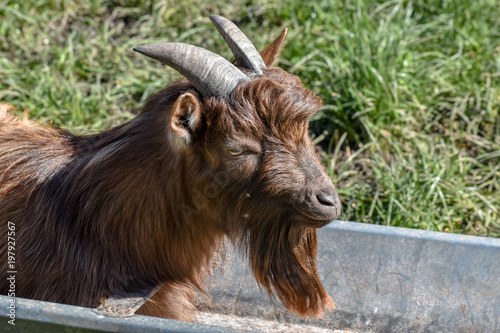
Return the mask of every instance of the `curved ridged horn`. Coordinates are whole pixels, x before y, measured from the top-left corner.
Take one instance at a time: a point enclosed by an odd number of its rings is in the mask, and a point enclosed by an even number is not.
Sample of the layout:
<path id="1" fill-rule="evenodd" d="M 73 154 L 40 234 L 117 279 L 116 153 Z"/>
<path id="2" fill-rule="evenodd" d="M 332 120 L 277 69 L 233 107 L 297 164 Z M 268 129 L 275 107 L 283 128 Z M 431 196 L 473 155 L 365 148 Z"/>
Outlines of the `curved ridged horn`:
<path id="1" fill-rule="evenodd" d="M 140 46 L 133 49 L 135 51 L 157 60 L 175 69 L 186 78 L 206 97 L 212 96 L 223 97 L 229 94 L 241 80 L 248 80 L 247 76 L 235 66 L 222 57 L 212 52 L 202 48 L 187 44 L 181 43 L 159 43 Z"/>
<path id="2" fill-rule="evenodd" d="M 225 40 L 235 57 L 236 65 L 249 69 L 258 74 L 262 74 L 262 69 L 267 67 L 260 54 L 252 43 L 234 23 L 224 17 L 216 15 L 210 15 L 211 20 Z"/>

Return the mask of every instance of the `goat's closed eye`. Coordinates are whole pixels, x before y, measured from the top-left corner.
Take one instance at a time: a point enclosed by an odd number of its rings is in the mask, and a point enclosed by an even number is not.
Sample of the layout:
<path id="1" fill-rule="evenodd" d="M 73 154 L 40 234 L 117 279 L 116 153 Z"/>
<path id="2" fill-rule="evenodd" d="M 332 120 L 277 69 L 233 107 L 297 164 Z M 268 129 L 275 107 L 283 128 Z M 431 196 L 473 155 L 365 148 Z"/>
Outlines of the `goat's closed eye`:
<path id="1" fill-rule="evenodd" d="M 247 149 L 243 147 L 240 147 L 231 149 L 228 150 L 231 155 L 236 156 L 240 155 L 247 151 Z"/>

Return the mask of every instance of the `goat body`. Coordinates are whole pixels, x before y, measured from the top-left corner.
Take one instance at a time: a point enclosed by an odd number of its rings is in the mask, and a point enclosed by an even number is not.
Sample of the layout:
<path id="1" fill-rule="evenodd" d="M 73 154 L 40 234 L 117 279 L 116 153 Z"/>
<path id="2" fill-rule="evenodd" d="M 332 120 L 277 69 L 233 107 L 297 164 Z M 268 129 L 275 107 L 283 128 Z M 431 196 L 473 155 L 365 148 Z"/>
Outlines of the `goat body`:
<path id="1" fill-rule="evenodd" d="M 334 304 L 321 285 L 316 268 L 316 230 L 338 216 L 340 205 L 333 184 L 321 167 L 308 134 L 309 119 L 321 105 L 320 99 L 304 87 L 298 78 L 273 65 L 284 42 L 286 30 L 261 53 L 263 66 L 258 75 L 242 76 L 236 84 L 213 88 L 181 71 L 189 80 L 179 80 L 151 97 L 137 117 L 127 123 L 96 135 L 76 136 L 66 131 L 39 125 L 25 118 L 20 120 L 9 114 L 5 105 L 0 106 L 0 233 L 4 240 L 0 243 L 1 269 L 0 293 L 8 294 L 8 227 L 15 225 L 16 296 L 47 301 L 94 307 L 111 295 L 142 290 L 158 285 L 163 286 L 138 312 L 144 314 L 192 321 L 194 294 L 201 289 L 215 253 L 223 249 L 225 238 L 246 249 L 255 278 L 272 295 L 276 295 L 288 309 L 303 315 L 319 315 Z M 246 75 L 254 71 L 237 61 L 235 68 Z"/>

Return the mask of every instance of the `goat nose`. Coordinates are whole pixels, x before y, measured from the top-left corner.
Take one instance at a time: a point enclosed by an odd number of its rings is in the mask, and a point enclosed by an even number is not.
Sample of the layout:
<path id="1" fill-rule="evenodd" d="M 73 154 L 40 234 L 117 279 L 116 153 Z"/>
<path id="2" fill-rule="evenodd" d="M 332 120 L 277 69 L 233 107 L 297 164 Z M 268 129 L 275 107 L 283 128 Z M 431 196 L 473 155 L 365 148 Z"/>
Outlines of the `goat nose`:
<path id="1" fill-rule="evenodd" d="M 303 218 L 309 218 L 309 222 L 306 222 L 307 225 L 317 228 L 323 226 L 339 217 L 341 209 L 340 201 L 337 193 L 333 185 L 322 184 L 322 186 L 314 191 L 308 192 L 305 196 L 301 198 L 303 201 L 297 203 L 296 210 L 301 213 Z"/>
<path id="2" fill-rule="evenodd" d="M 326 219 L 335 220 L 340 214 L 340 201 L 338 195 L 336 191 L 333 187 L 329 188 L 323 189 L 316 193 L 317 206 L 319 215 L 322 215 Z"/>
<path id="3" fill-rule="evenodd" d="M 323 191 L 319 193 L 318 193 L 316 197 L 319 203 L 324 206 L 332 206 L 334 207 L 338 205 L 338 195 L 335 190 L 331 190 L 327 191 Z"/>

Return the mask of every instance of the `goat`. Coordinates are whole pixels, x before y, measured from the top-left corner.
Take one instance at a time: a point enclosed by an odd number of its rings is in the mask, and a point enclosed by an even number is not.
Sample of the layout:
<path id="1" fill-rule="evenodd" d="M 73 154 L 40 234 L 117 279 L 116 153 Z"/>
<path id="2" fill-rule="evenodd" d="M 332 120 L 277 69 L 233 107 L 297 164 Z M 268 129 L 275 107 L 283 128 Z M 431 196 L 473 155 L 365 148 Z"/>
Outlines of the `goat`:
<path id="1" fill-rule="evenodd" d="M 234 64 L 205 49 L 183 43 L 164 43 L 141 46 L 134 50 L 172 67 L 185 77 L 171 84 L 151 97 L 136 117 L 129 122 L 95 135 L 78 136 L 63 130 L 39 125 L 27 119 L 17 119 L 4 108 L 0 110 L 0 198 L 1 270 L 0 293 L 7 294 L 9 287 L 6 277 L 8 224 L 15 225 L 16 245 L 16 296 L 89 307 L 95 307 L 111 295 L 137 291 L 161 285 L 160 289 L 137 313 L 191 321 L 195 312 L 194 299 L 210 269 L 215 254 L 223 250 L 226 239 L 245 250 L 256 280 L 272 297 L 277 296 L 287 309 L 304 316 L 320 316 L 335 305 L 319 280 L 316 264 L 317 242 L 316 230 L 339 216 L 340 202 L 331 180 L 321 166 L 308 132 L 309 121 L 323 102 L 314 93 L 304 87 L 299 78 L 273 66 L 284 44 L 287 29 L 260 53 L 234 23 L 220 16 L 210 16 L 235 56 Z"/>

